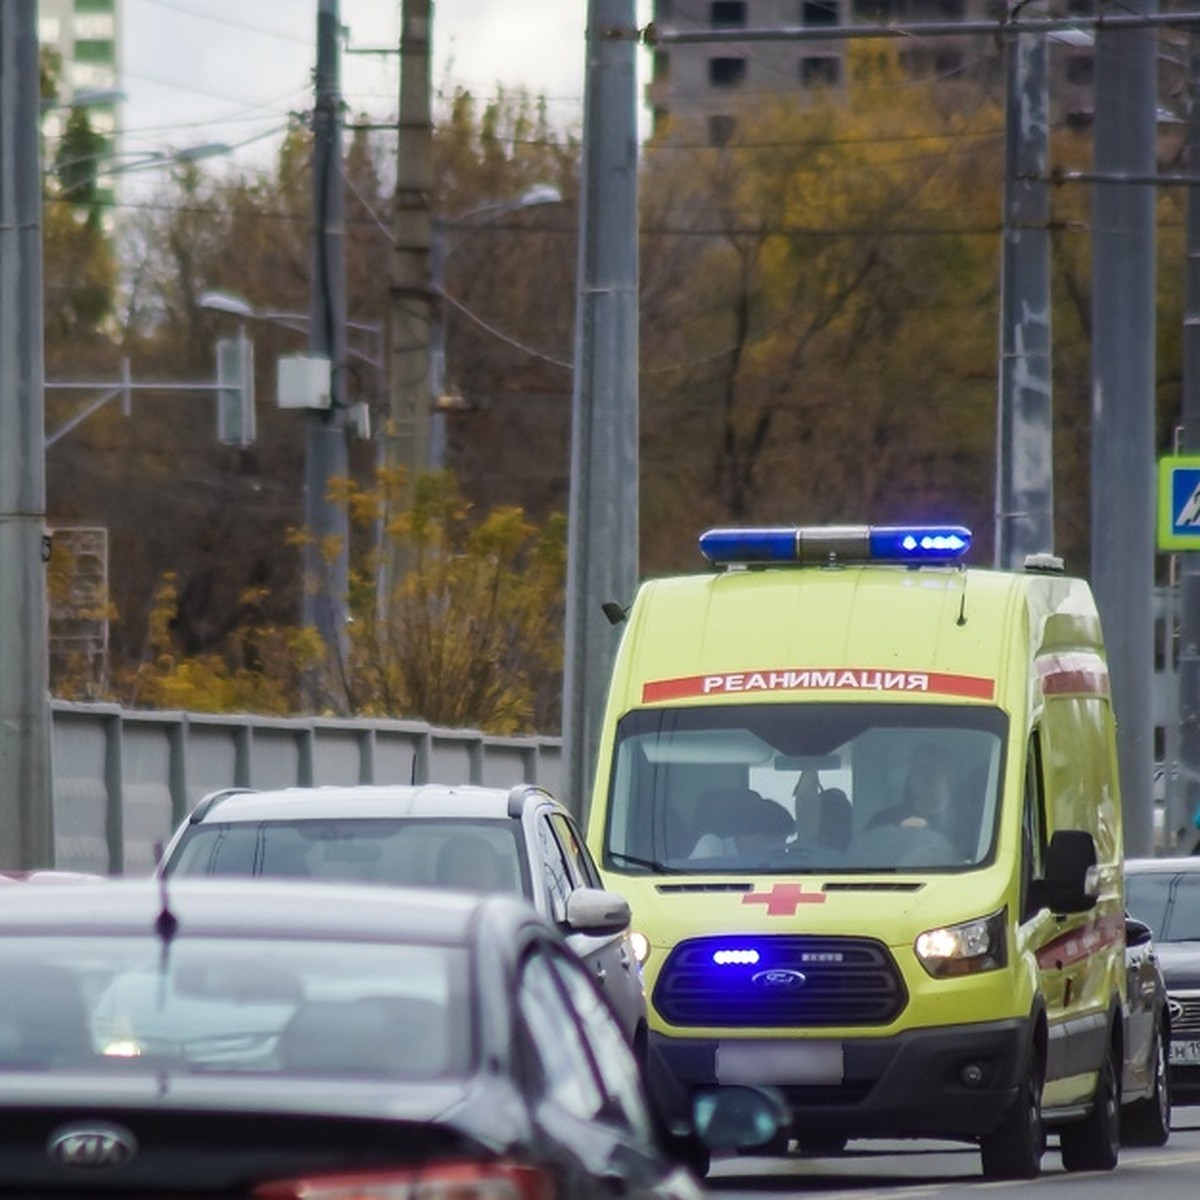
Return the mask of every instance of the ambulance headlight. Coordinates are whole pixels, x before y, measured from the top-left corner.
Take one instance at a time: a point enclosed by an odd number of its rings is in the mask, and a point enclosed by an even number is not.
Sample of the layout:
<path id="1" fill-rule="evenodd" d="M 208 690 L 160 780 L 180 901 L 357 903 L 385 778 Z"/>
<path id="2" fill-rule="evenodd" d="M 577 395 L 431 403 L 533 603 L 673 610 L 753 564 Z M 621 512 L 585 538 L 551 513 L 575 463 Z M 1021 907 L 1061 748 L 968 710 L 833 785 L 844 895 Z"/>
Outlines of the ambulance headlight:
<path id="1" fill-rule="evenodd" d="M 935 978 L 954 977 L 997 969 L 1006 965 L 1007 949 L 1005 909 L 991 915 L 954 925 L 927 930 L 918 936 L 914 945 L 916 955 L 927 972 Z"/>

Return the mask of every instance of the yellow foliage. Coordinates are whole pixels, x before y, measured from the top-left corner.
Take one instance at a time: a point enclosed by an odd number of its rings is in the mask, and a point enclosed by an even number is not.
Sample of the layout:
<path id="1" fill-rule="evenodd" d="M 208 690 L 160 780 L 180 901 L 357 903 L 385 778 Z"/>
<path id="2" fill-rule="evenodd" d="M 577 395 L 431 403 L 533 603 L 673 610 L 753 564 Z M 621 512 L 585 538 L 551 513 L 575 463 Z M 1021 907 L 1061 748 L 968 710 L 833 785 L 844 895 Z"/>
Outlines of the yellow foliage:
<path id="1" fill-rule="evenodd" d="M 510 733 L 532 731 L 536 689 L 557 685 L 565 568 L 565 522 L 555 520 L 539 531 L 517 507 L 498 508 L 477 521 L 450 473 L 428 473 L 417 478 L 411 506 L 393 518 L 388 535 L 404 534 L 406 573 L 381 604 L 373 572 L 358 570 L 352 583 L 351 670 L 353 707 L 364 714 L 417 716 L 435 724 Z M 382 492 L 394 481 L 379 479 Z M 362 511 L 372 511 L 373 503 L 363 502 Z"/>
<path id="2" fill-rule="evenodd" d="M 566 522 L 557 517 L 540 530 L 516 507 L 498 508 L 477 520 L 449 472 L 418 476 L 410 507 L 395 511 L 402 498 L 403 478 L 381 472 L 371 490 L 341 485 L 337 494 L 357 528 L 370 527 L 387 502 L 396 514 L 388 529 L 404 535 L 407 572 L 381 606 L 374 547 L 351 564 L 347 604 L 351 615 L 349 664 L 335 663 L 314 628 L 276 626 L 260 619 L 269 595 L 263 586 L 244 589 L 240 598 L 244 618 L 219 653 L 187 655 L 178 647 L 173 629 L 178 616 L 179 592 L 175 572 L 163 573 L 148 615 L 146 660 L 118 675 L 111 698 L 133 707 L 213 712 L 249 711 L 282 715 L 304 712 L 315 688 L 336 712 L 422 719 L 434 724 L 504 733 L 533 732 L 538 694 L 559 689 Z M 80 695 L 86 663 L 66 670 L 58 693 Z M 303 531 L 291 531 L 288 543 L 298 547 L 311 540 Z"/>

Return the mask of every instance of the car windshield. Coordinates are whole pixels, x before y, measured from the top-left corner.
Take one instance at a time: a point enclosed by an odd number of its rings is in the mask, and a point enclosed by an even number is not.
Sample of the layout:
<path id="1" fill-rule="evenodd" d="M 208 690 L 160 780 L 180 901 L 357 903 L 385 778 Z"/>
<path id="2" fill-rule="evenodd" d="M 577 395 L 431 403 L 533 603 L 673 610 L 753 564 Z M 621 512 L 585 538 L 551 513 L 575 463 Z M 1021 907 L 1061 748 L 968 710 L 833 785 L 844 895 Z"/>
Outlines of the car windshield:
<path id="1" fill-rule="evenodd" d="M 145 937 L 6 937 L 0 946 L 0 1070 L 196 1071 L 360 1078 L 431 1079 L 466 1075 L 473 1060 L 466 951 L 459 947 L 278 939 L 176 938 L 167 948 Z"/>
<path id="2" fill-rule="evenodd" d="M 1150 926 L 1157 942 L 1200 941 L 1200 873 L 1149 872 L 1127 872 L 1126 877 L 1126 907 L 1130 913 Z"/>
<path id="3" fill-rule="evenodd" d="M 478 891 L 500 891 L 528 895 L 527 875 L 520 850 L 518 822 L 510 820 L 369 818 L 210 822 L 190 827 L 187 838 L 165 867 L 168 874 L 194 876 L 266 876 L 390 884 L 447 886 Z"/>
<path id="4" fill-rule="evenodd" d="M 607 866 L 620 870 L 665 870 L 677 873 L 962 869 L 985 862 L 993 853 L 1007 719 L 1001 710 L 982 706 L 830 703 L 826 704 L 756 704 L 640 710 L 627 714 L 618 726 L 605 852 Z"/>

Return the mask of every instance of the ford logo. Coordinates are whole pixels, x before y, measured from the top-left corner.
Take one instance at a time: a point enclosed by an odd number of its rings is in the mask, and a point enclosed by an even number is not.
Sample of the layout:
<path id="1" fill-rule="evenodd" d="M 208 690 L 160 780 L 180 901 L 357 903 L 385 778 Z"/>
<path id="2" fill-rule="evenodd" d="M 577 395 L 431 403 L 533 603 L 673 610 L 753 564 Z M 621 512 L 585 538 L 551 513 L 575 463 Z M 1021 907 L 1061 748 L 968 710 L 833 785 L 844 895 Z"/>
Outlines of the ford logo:
<path id="1" fill-rule="evenodd" d="M 801 988 L 806 982 L 806 976 L 798 971 L 780 968 L 758 972 L 752 976 L 752 983 L 759 988 L 777 990 L 789 990 Z"/>
<path id="2" fill-rule="evenodd" d="M 53 1162 L 66 1167 L 90 1170 L 106 1169 L 120 1166 L 130 1161 L 136 1153 L 137 1143 L 132 1133 L 116 1125 L 80 1123 L 59 1128 L 51 1136 L 47 1144 L 47 1152 Z"/>

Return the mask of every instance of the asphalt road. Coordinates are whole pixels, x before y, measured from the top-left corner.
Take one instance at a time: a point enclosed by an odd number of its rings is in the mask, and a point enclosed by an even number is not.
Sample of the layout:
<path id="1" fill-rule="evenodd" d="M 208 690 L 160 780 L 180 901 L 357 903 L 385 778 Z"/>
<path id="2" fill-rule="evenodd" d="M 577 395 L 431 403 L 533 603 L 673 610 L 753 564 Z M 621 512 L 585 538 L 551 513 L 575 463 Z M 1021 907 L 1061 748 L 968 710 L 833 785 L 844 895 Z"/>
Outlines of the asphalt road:
<path id="1" fill-rule="evenodd" d="M 1200 1184 L 1200 1107 L 1183 1107 L 1175 1110 L 1171 1138 L 1165 1147 L 1152 1149 L 1123 1148 L 1119 1166 L 1114 1172 L 1068 1173 L 1063 1170 L 1053 1134 L 1043 1162 L 1042 1175 L 1035 1181 L 996 1182 L 983 1180 L 976 1147 L 933 1141 L 851 1141 L 841 1156 L 820 1159 L 739 1157 L 716 1159 L 706 1182 L 713 1200 L 739 1200 L 743 1197 L 832 1195 L 844 1198 L 898 1196 L 908 1199 L 1016 1192 L 1049 1198 L 1086 1196 L 1088 1200 L 1174 1200 L 1199 1193 Z"/>

